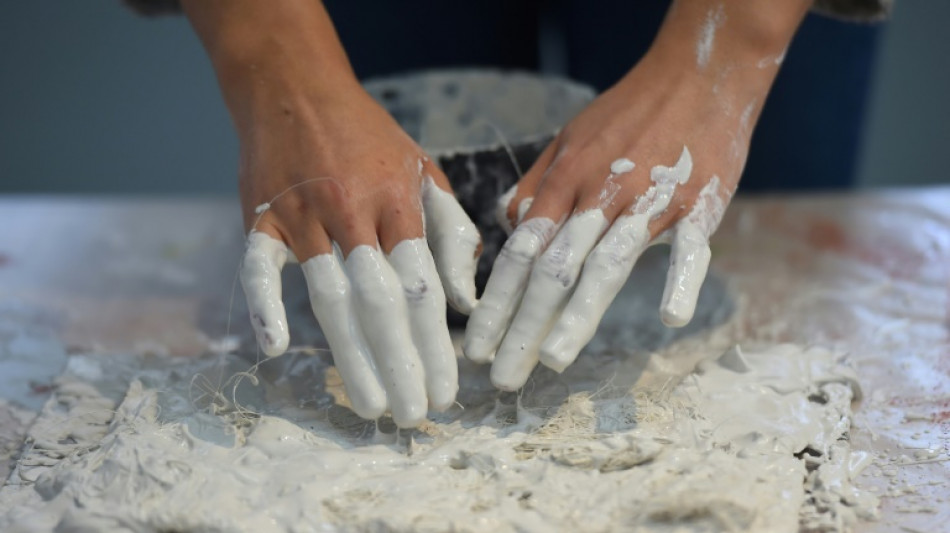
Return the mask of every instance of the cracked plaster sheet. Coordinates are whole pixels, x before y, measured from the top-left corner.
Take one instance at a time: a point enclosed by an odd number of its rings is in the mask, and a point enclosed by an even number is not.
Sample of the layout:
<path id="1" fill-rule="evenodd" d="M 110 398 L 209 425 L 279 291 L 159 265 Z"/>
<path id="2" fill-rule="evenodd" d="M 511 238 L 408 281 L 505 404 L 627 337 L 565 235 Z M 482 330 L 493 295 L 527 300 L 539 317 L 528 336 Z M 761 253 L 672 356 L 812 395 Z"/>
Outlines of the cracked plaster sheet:
<path id="1" fill-rule="evenodd" d="M 265 362 L 254 379 L 238 377 L 224 383 L 225 396 L 207 395 L 220 376 L 239 376 L 249 365 L 239 358 L 195 360 L 74 355 L 28 437 L 26 447 L 0 496 L 0 531 L 573 531 L 843 531 L 876 512 L 876 500 L 851 486 L 850 479 L 868 461 L 847 442 L 856 383 L 841 355 L 824 349 L 782 345 L 722 349 L 721 337 L 661 328 L 655 312 L 658 294 L 645 299 L 627 287 L 585 355 L 562 375 L 541 369 L 535 373 L 521 397 L 494 391 L 484 369 L 463 364 L 460 405 L 416 431 L 397 433 L 391 423 L 362 421 L 345 407 L 337 376 L 324 355 L 293 354 Z M 722 329 L 724 296 L 708 285 L 698 315 L 706 326 Z M 235 410 L 234 402 L 263 414 L 250 417 Z M 636 337 L 642 351 L 625 349 Z"/>

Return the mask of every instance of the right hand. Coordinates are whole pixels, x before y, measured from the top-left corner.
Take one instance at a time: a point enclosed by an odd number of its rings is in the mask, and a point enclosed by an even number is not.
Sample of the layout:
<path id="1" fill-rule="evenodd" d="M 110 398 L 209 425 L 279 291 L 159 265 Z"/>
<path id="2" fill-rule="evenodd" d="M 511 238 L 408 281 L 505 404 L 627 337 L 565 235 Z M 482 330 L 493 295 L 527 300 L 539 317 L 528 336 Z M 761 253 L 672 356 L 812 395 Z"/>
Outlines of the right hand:
<path id="1" fill-rule="evenodd" d="M 385 110 L 364 91 L 350 71 L 338 42 L 311 43 L 312 34 L 336 40 L 320 3 L 279 3 L 280 7 L 238 1 L 184 4 L 214 60 L 225 97 L 236 124 L 241 146 L 240 190 L 248 242 L 240 273 L 252 321 L 262 351 L 271 357 L 284 353 L 290 341 L 282 298 L 280 270 L 288 260 L 299 259 L 306 279 L 313 311 L 324 333 L 354 412 L 371 420 L 389 410 L 398 427 L 413 427 L 424 421 L 429 407 L 440 411 L 453 404 L 458 387 L 456 357 L 446 324 L 445 301 L 467 314 L 475 304 L 474 276 L 480 242 L 479 233 L 454 197 L 447 178 Z M 215 46 L 230 36 L 244 36 L 235 61 Z M 214 24 L 234 19 L 236 28 L 223 31 Z M 252 48 L 244 43 L 257 38 L 260 31 L 269 37 Z M 282 28 L 281 32 L 266 32 L 269 24 Z"/>

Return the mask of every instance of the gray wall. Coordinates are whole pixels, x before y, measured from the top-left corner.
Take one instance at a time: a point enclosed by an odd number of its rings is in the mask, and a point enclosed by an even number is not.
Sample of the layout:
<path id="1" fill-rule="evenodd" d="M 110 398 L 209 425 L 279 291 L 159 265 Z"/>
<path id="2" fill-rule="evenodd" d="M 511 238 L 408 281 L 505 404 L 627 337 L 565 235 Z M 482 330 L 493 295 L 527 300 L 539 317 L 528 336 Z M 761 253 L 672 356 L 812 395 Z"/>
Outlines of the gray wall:
<path id="1" fill-rule="evenodd" d="M 0 192 L 163 192 L 234 193 L 238 147 L 207 60 L 186 21 L 180 17 L 145 19 L 132 14 L 115 0 L 35 0 L 4 2 L 0 10 Z M 895 16 L 884 35 L 860 167 L 859 183 L 869 186 L 950 182 L 950 174 L 944 161 L 950 145 L 950 1 L 898 0 Z"/>
<path id="2" fill-rule="evenodd" d="M 135 15 L 115 0 L 31 0 L 0 3 L 0 191 L 152 192 L 157 191 L 236 192 L 237 143 L 229 119 L 219 95 L 211 67 L 186 20 L 180 16 L 146 19 Z"/>
<path id="3" fill-rule="evenodd" d="M 867 186 L 932 184 L 950 184 L 950 167 L 946 162 L 950 153 L 950 0 L 897 0 L 894 16 L 883 36 L 859 171 L 860 184 Z"/>

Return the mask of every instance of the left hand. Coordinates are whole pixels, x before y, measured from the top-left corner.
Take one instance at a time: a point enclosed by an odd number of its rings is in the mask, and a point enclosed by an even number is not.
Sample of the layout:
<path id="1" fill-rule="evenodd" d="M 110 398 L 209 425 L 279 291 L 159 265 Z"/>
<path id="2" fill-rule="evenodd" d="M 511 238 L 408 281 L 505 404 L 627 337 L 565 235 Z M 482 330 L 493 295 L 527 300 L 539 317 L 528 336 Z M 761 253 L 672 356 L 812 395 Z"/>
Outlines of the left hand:
<path id="1" fill-rule="evenodd" d="M 497 258 L 485 292 L 470 318 L 463 348 L 467 357 L 479 363 L 494 360 L 491 372 L 492 383 L 505 391 L 521 388 L 538 361 L 559 372 L 565 369 L 592 338 L 605 311 L 624 284 L 640 254 L 654 242 L 672 243 L 671 263 L 660 310 L 663 322 L 675 328 L 689 323 L 710 261 L 709 236 L 714 232 L 737 185 L 746 159 L 751 132 L 777 68 L 777 61 L 765 69 L 753 54 L 746 69 L 734 61 L 724 61 L 722 66 L 679 44 L 662 44 L 663 31 L 653 49 L 626 77 L 596 100 L 565 127 L 518 184 L 503 213 L 515 228 Z M 697 3 L 687 3 L 685 8 L 674 7 L 666 33 L 687 31 L 696 15 L 688 11 Z"/>

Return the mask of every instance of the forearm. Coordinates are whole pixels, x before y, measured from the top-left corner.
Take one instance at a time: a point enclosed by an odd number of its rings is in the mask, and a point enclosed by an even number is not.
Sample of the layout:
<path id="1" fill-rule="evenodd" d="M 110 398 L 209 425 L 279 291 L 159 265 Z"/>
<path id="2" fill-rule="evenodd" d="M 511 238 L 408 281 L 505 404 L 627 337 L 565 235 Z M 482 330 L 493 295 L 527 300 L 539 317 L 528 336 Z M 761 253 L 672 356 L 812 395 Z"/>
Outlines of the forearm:
<path id="1" fill-rule="evenodd" d="M 734 85 L 735 92 L 742 92 L 750 94 L 767 92 L 775 76 L 784 53 L 810 6 L 810 2 L 802 0 L 678 0 L 673 3 L 646 60 L 660 62 L 684 75 L 697 75 L 722 89 Z"/>
<path id="2" fill-rule="evenodd" d="M 254 0 L 183 0 L 182 4 L 188 18 L 204 45 L 214 66 L 224 98 L 239 128 L 250 121 L 250 115 L 275 104 L 274 98 L 294 99 L 305 95 L 309 99 L 325 97 L 329 98 L 340 92 L 358 88 L 358 83 L 330 19 L 321 2 L 309 0 L 282 0 L 278 2 L 262 2 Z"/>

